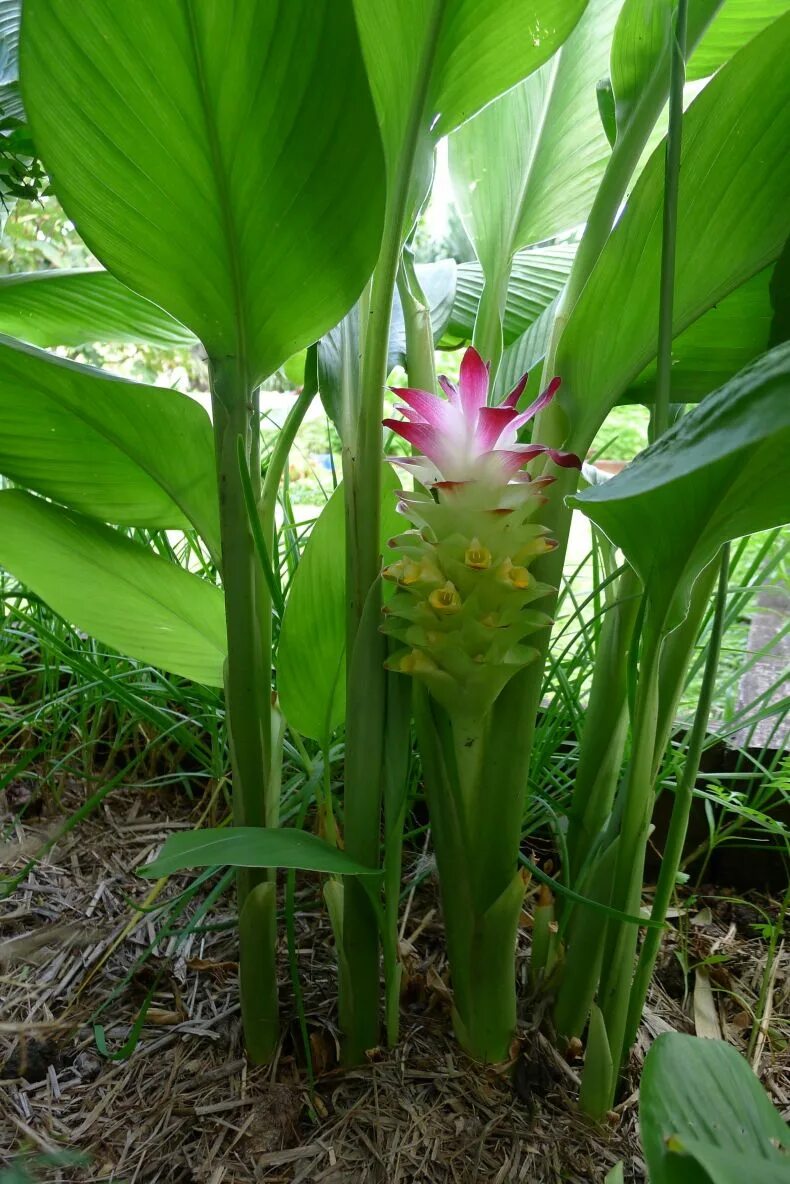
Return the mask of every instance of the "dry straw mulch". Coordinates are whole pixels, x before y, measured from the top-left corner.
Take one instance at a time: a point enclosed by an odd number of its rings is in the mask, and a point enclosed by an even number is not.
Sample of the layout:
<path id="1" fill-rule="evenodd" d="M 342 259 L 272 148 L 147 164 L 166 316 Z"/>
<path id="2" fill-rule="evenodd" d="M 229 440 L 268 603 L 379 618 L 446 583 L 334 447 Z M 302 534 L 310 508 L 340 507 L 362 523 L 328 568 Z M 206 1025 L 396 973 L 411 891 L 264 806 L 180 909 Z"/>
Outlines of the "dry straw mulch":
<path id="1" fill-rule="evenodd" d="M 135 873 L 173 829 L 190 825 L 184 804 L 145 793 L 127 791 L 65 839 L 32 869 L 14 896 L 0 903 L 0 1102 L 0 1166 L 29 1164 L 33 1180 L 244 1184 L 249 1181 L 320 1182 L 327 1184 L 559 1184 L 597 1184 L 618 1160 L 624 1160 L 626 1181 L 643 1181 L 635 1091 L 619 1105 L 608 1128 L 592 1128 L 575 1110 L 578 1066 L 569 1065 L 539 1032 L 527 1029 L 513 1071 L 499 1074 L 469 1064 L 449 1034 L 447 974 L 433 889 L 419 889 L 409 907 L 403 948 L 408 974 L 399 1047 L 373 1054 L 367 1066 L 344 1072 L 337 1064 L 332 941 L 314 882 L 301 880 L 297 921 L 298 961 L 317 1082 L 310 1094 L 285 953 L 281 964 L 285 1033 L 276 1063 L 266 1068 L 249 1067 L 241 1049 L 233 932 L 231 928 L 160 940 L 145 965 L 134 969 L 162 926 L 162 914 L 134 910 L 152 891 Z M 634 1082 L 649 1041 L 662 1030 L 718 1025 L 722 1035 L 744 1049 L 765 963 L 765 943 L 754 934 L 755 913 L 734 903 L 712 901 L 708 910 L 696 904 L 684 945 L 696 959 L 713 956 L 710 976 L 692 973 L 688 992 L 675 954 L 669 951 L 654 986 L 634 1062 Z M 769 1022 L 758 1048 L 758 1071 L 778 1106 L 787 1113 L 790 1095 L 787 952 L 781 948 L 771 985 Z M 153 992 L 140 1039 L 129 1060 L 110 1060 L 98 1053 L 91 1020 L 116 989 L 118 994 L 99 1016 L 110 1052 L 123 1046 L 147 993 Z M 0 854 L 5 873 L 21 867 L 46 830 L 46 819 L 20 826 Z M 78 1167 L 41 1167 L 41 1156 L 63 1147 L 86 1156 Z M 210 915 L 214 923 L 232 919 L 233 900 L 227 895 Z M 165 884 L 151 905 L 158 908 L 190 880 Z"/>

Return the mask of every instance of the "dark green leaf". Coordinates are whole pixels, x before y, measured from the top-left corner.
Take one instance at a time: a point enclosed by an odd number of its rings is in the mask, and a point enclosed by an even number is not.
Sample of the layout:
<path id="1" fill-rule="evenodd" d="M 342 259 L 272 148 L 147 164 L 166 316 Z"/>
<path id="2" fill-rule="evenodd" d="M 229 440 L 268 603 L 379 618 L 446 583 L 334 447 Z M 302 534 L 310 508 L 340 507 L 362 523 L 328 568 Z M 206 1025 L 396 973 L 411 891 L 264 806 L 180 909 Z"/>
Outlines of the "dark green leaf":
<path id="1" fill-rule="evenodd" d="M 420 205 L 430 180 L 432 143 L 455 129 L 499 95 L 505 92 L 546 62 L 574 28 L 588 0 L 486 0 L 485 4 L 472 0 L 355 0 L 360 36 L 382 132 L 390 193 L 398 185 L 404 166 L 411 171 L 416 156 L 418 180 L 412 203 L 413 209 Z"/>
<path id="2" fill-rule="evenodd" d="M 708 1040 L 677 1033 L 661 1034 L 647 1055 L 640 1090 L 640 1133 L 652 1184 L 750 1184 L 785 1184 L 790 1177 L 790 1132 L 750 1068 L 736 1050 L 719 1040 Z"/>
<path id="3" fill-rule="evenodd" d="M 384 174 L 381 147 L 350 0 L 248 0 L 219 4 L 211 0 L 162 0 L 144 5 L 85 0 L 25 0 L 21 53 L 23 91 L 33 134 L 61 203 L 94 253 L 128 286 L 164 307 L 198 336 L 215 362 L 239 357 L 248 383 L 255 383 L 335 324 L 357 297 L 376 260 L 383 216 Z"/>
<path id="4" fill-rule="evenodd" d="M 772 313 L 769 285 L 776 268 L 767 268 L 738 288 L 678 335 L 673 342 L 671 388 L 673 401 L 677 403 L 694 403 L 719 387 L 763 353 L 771 345 L 790 338 L 790 332 L 774 342 L 769 341 Z M 652 361 L 621 398 L 621 402 L 652 403 L 654 396 L 656 365 Z"/>
<path id="5" fill-rule="evenodd" d="M 610 145 L 614 144 L 617 132 L 614 95 L 610 78 L 600 79 L 596 86 L 596 96 L 601 122 Z"/>
<path id="6" fill-rule="evenodd" d="M 163 877 L 185 869 L 219 866 L 266 868 L 292 868 L 338 875 L 378 875 L 378 869 L 366 867 L 354 861 L 342 851 L 309 832 L 287 828 L 231 827 L 182 832 L 170 835 L 155 860 L 139 869 L 140 874 L 150 879 Z"/>
<path id="7" fill-rule="evenodd" d="M 340 484 L 327 503 L 315 524 L 292 582 L 283 619 L 278 652 L 278 691 L 283 712 L 289 724 L 302 734 L 320 741 L 326 740 L 345 717 L 346 668 L 345 659 L 345 529 L 343 488 Z M 397 514 L 394 492 L 400 483 L 388 465 L 383 475 L 383 490 L 381 539 L 383 551 L 388 539 L 403 529 L 403 519 Z"/>
<path id="8" fill-rule="evenodd" d="M 790 49 L 790 13 L 743 48 L 710 82 L 685 114 L 679 204 L 674 330 L 676 335 L 731 292 L 778 257 L 790 229 L 790 153 L 787 149 L 785 112 L 790 104 L 790 71 L 784 69 Z M 569 447 L 582 454 L 612 406 L 656 354 L 664 165 L 664 149 L 657 148 L 643 172 L 572 313 L 558 350 L 557 368 L 574 425 Z"/>
<path id="9" fill-rule="evenodd" d="M 650 604 L 662 627 L 672 628 L 683 620 L 694 581 L 726 541 L 790 522 L 790 483 L 787 479 L 787 458 L 790 453 L 790 344 L 779 346 L 695 407 L 619 475 L 568 500 L 570 504 L 582 510 L 622 550 L 647 589 Z"/>

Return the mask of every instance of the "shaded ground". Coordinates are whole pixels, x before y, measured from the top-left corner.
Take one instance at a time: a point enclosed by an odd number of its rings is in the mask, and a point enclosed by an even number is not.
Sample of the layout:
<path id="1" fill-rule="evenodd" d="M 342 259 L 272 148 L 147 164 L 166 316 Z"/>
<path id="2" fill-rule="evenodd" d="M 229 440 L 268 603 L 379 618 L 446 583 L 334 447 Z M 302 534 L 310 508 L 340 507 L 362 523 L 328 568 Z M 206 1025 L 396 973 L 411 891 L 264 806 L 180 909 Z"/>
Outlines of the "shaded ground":
<path id="1" fill-rule="evenodd" d="M 447 972 L 441 951 L 441 935 L 431 883 L 415 894 L 406 917 L 404 953 L 408 972 L 401 1043 L 352 1073 L 338 1069 L 332 940 L 313 882 L 303 880 L 298 900 L 296 948 L 317 1083 L 312 1096 L 308 1084 L 285 951 L 281 962 L 285 1032 L 276 1063 L 262 1070 L 248 1066 L 241 1051 L 233 932 L 229 928 L 160 939 L 162 913 L 135 911 L 146 898 L 155 910 L 191 880 L 152 887 L 134 874 L 172 829 L 190 824 L 183 804 L 155 795 L 136 790 L 117 795 L 102 813 L 65 839 L 29 873 L 14 897 L 0 902 L 0 1077 L 0 1165 L 23 1164 L 59 1147 L 85 1153 L 81 1166 L 36 1168 L 35 1180 L 244 1184 L 248 1181 L 450 1184 L 559 1184 L 598 1184 L 617 1160 L 624 1160 L 626 1181 L 643 1181 L 634 1093 L 619 1106 L 608 1129 L 593 1129 L 575 1111 L 576 1073 L 539 1034 L 527 1032 L 513 1073 L 496 1074 L 468 1063 L 449 1034 Z M 753 928 L 762 918 L 750 905 L 711 899 L 698 901 L 678 923 L 685 931 L 678 947 L 691 962 L 709 965 L 686 976 L 674 951 L 667 951 L 652 994 L 634 1063 L 634 1074 L 652 1038 L 662 1030 L 712 1026 L 745 1051 L 765 966 L 766 945 Z M 769 1016 L 755 1052 L 758 1071 L 778 1106 L 787 1114 L 790 1098 L 787 952 L 781 947 L 769 985 Z M 91 1019 L 117 993 L 99 1016 L 110 1052 L 121 1048 L 147 994 L 151 1007 L 130 1060 L 110 1061 L 98 1053 Z M 39 818 L 0 852 L 5 872 L 22 868 L 48 823 Z M 207 919 L 214 925 L 231 920 L 232 897 L 226 894 Z M 525 919 L 519 972 L 525 975 L 529 920 Z M 143 967 L 134 966 L 153 943 L 153 951 Z M 177 924 L 195 912 L 197 895 Z"/>

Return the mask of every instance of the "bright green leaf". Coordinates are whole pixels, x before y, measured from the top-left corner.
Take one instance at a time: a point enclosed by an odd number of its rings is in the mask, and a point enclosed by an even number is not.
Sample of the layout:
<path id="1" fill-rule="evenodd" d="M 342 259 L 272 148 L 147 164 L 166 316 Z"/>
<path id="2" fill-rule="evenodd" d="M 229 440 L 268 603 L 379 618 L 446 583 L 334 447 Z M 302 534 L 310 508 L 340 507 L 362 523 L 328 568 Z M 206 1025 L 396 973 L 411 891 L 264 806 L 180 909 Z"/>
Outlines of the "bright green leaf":
<path id="1" fill-rule="evenodd" d="M 410 167 L 416 148 L 425 187 L 429 178 L 431 141 L 451 132 L 491 101 L 540 67 L 566 39 L 584 10 L 588 0 L 485 0 L 453 0 L 355 0 L 360 36 L 381 127 L 390 189 L 397 185 L 405 159 Z"/>
<path id="2" fill-rule="evenodd" d="M 451 136 L 449 143 L 449 158 L 457 207 L 488 281 L 495 282 L 517 249 L 548 238 L 585 220 L 611 151 L 600 121 L 596 98 L 596 84 L 607 69 L 609 43 L 622 0 L 591 0 L 576 28 L 547 64 L 488 106 Z"/>
<path id="3" fill-rule="evenodd" d="M 790 1133 L 745 1059 L 733 1048 L 722 1042 L 676 1033 L 659 1035 L 646 1058 L 640 1089 L 640 1133 L 652 1184 L 761 1184 L 785 1184 L 790 1177 Z"/>
<path id="4" fill-rule="evenodd" d="M 769 267 L 742 285 L 703 315 L 675 338 L 672 348 L 672 400 L 677 403 L 696 403 L 711 391 L 716 389 L 763 353 L 769 345 L 773 312 L 769 289 L 773 268 Z M 654 360 L 627 390 L 620 401 L 651 403 L 654 397 L 656 365 Z"/>
<path id="5" fill-rule="evenodd" d="M 0 276 L 0 332 L 44 348 L 59 346 L 75 347 L 98 342 L 148 344 L 166 348 L 197 345 L 194 335 L 155 304 L 137 295 L 105 270 L 53 270 Z"/>
<path id="6" fill-rule="evenodd" d="M 760 32 L 771 22 L 788 11 L 788 0 L 725 0 L 689 61 L 687 68 L 687 79 L 699 79 L 711 74 L 733 56 L 739 49 Z"/>
<path id="7" fill-rule="evenodd" d="M 340 484 L 325 506 L 314 526 L 290 588 L 281 630 L 278 654 L 278 691 L 283 712 L 289 724 L 302 734 L 320 741 L 327 739 L 344 718 L 346 681 L 345 646 L 346 583 L 345 578 L 345 530 L 343 488 Z M 397 514 L 394 492 L 400 482 L 388 465 L 384 472 L 381 535 L 383 551 L 389 538 L 403 529 L 403 519 Z"/>
<path id="8" fill-rule="evenodd" d="M 665 0 L 625 0 L 616 26 L 612 43 L 610 74 L 615 103 L 617 135 L 622 136 L 630 123 L 641 118 L 643 111 L 650 107 L 655 118 L 654 96 L 659 96 L 662 104 L 668 94 L 669 67 L 673 12 L 677 6 Z M 689 0 L 687 23 L 687 45 L 691 54 L 724 0 Z"/>
<path id="9" fill-rule="evenodd" d="M 572 266 L 576 248 L 571 244 L 560 244 L 555 246 L 530 248 L 519 252 L 513 258 L 509 280 L 503 322 L 503 336 L 506 347 L 527 330 L 565 285 Z M 465 339 L 471 339 L 475 318 L 484 286 L 484 276 L 479 262 L 462 263 L 457 270 L 456 296 L 447 330 L 450 335 Z"/>
<path id="10" fill-rule="evenodd" d="M 98 0 L 25 0 L 21 52 L 23 92 L 34 138 L 62 204 L 88 245 L 109 269 L 134 290 L 164 307 L 198 336 L 213 359 L 239 358 L 252 384 L 335 324 L 356 299 L 374 264 L 379 248 L 383 210 L 384 172 L 380 141 L 349 0 L 162 0 L 144 5 Z"/>
<path id="11" fill-rule="evenodd" d="M 211 424 L 204 409 L 188 396 L 172 390 L 133 383 L 52 355 L 7 338 L 0 338 L 0 472 L 11 480 L 77 510 L 113 523 L 157 528 L 195 526 L 213 549 L 218 550 L 218 518 Z"/>
<path id="12" fill-rule="evenodd" d="M 370 868 L 356 862 L 342 851 L 309 832 L 290 828 L 232 827 L 228 828 L 208 828 L 195 831 L 176 832 L 168 837 L 159 855 L 150 863 L 138 869 L 141 875 L 150 879 L 163 877 L 186 869 L 221 866 L 264 868 L 291 868 L 338 875 L 378 875 L 378 869 Z"/>
<path id="13" fill-rule="evenodd" d="M 790 453 L 790 343 L 777 347 L 694 408 L 616 477 L 569 499 L 569 504 L 582 510 L 623 552 L 640 577 L 661 628 L 676 627 L 685 615 L 693 583 L 726 541 L 790 522 L 790 483 L 787 479 L 787 458 Z"/>
<path id="14" fill-rule="evenodd" d="M 790 103 L 790 72 L 785 67 L 790 51 L 790 14 L 747 45 L 711 80 L 685 115 L 678 217 L 678 237 L 674 329 L 677 334 L 778 256 L 790 229 L 790 168 L 785 115 Z M 557 369 L 564 379 L 564 394 L 574 423 L 570 447 L 583 453 L 611 407 L 656 354 L 664 163 L 664 149 L 657 148 L 643 172 L 572 313 L 558 350 Z"/>
<path id="15" fill-rule="evenodd" d="M 219 589 L 129 539 L 113 529 L 20 490 L 0 491 L 0 561 L 19 581 L 71 623 L 129 657 L 212 686 L 222 686 L 226 644 L 223 597 Z"/>

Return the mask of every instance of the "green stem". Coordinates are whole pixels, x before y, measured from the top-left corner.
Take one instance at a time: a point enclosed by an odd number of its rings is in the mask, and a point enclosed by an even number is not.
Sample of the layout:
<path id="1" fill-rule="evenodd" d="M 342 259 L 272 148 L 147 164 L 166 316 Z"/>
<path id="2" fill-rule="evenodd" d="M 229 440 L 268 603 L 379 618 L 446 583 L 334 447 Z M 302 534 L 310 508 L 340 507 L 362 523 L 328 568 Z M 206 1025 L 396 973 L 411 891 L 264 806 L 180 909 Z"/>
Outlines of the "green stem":
<path id="1" fill-rule="evenodd" d="M 479 806 L 488 797 L 488 812 L 498 817 L 499 785 L 475 752 L 466 758 L 463 743 L 458 744 L 464 727 L 457 727 L 421 686 L 415 686 L 415 717 L 439 875 L 443 913 L 454 997 L 453 1024 L 460 1043 L 471 1056 L 483 1062 L 497 1062 L 507 1058 L 516 1027 L 515 946 L 525 886 L 514 855 L 503 865 L 482 864 L 475 834 L 470 832 L 468 823 L 470 798 Z M 487 870 L 504 875 L 504 889 L 493 897 Z M 473 807 L 472 814 L 479 818 L 483 813 Z M 460 768 L 468 759 L 470 768 Z"/>
<path id="2" fill-rule="evenodd" d="M 633 915 L 639 912 L 646 851 L 654 800 L 653 769 L 658 711 L 660 659 L 662 640 L 661 631 L 651 619 L 649 607 L 644 629 L 630 763 L 623 794 L 623 806 L 611 904 L 620 910 Z M 634 926 L 622 924 L 615 927 L 607 940 L 599 1000 L 608 1035 L 614 1073 L 611 1085 L 609 1104 L 613 1103 L 617 1073 L 623 1053 L 628 997 L 632 980 L 638 933 Z"/>
<path id="3" fill-rule="evenodd" d="M 412 251 L 404 248 L 402 262 L 398 270 L 397 285 L 403 311 L 406 340 L 406 369 L 410 386 L 431 392 L 437 390 L 433 333 L 429 306 L 416 273 Z"/>
<path id="4" fill-rule="evenodd" d="M 298 394 L 275 441 L 269 459 L 259 504 L 259 515 L 265 540 L 271 557 L 273 546 L 276 504 L 280 485 L 295 437 L 318 390 L 316 355 L 316 346 L 308 350 L 303 388 Z"/>
<path id="5" fill-rule="evenodd" d="M 629 566 L 616 584 L 616 603 L 607 610 L 595 659 L 593 679 L 580 746 L 580 753 L 574 787 L 567 840 L 569 859 L 568 877 L 572 880 L 578 876 L 610 815 L 621 768 L 628 725 L 627 698 L 627 656 L 632 640 L 641 594 L 641 581 Z"/>
<path id="6" fill-rule="evenodd" d="M 246 508 L 243 482 L 239 468 L 237 442 L 240 436 L 248 452 L 250 439 L 248 402 L 250 391 L 245 376 L 238 373 L 232 362 L 214 366 L 212 370 L 212 396 L 220 512 L 223 584 L 225 597 L 228 656 L 226 670 L 226 694 L 235 780 L 234 805 L 237 823 L 245 825 L 264 825 L 266 770 L 263 742 L 263 701 L 268 698 L 268 677 L 264 682 L 261 658 L 256 591 L 256 556 Z"/>
<path id="7" fill-rule="evenodd" d="M 659 438 L 668 429 L 671 379 L 675 268 L 676 260 L 677 222 L 683 115 L 683 91 L 685 80 L 685 62 L 687 35 L 687 0 L 678 0 L 671 47 L 669 125 L 667 138 L 663 214 L 662 255 L 661 259 L 657 370 L 654 406 L 652 410 L 651 424 L 653 440 Z"/>
<path id="8" fill-rule="evenodd" d="M 683 773 L 677 788 L 651 914 L 652 919 L 663 923 L 675 888 L 688 826 L 694 790 L 709 719 L 722 640 L 727 599 L 729 570 L 729 543 L 722 548 L 715 612 L 700 694 L 689 739 Z M 648 930 L 643 943 L 630 996 L 625 1045 L 629 1048 L 635 1039 L 654 966 L 661 942 L 662 930 L 654 928 Z"/>
<path id="9" fill-rule="evenodd" d="M 508 260 L 507 267 L 502 269 L 497 282 L 487 279 L 485 283 L 475 319 L 472 343 L 482 358 L 490 364 L 490 387 L 492 391 L 501 360 L 503 351 L 503 319 L 507 296 L 512 260 Z"/>
<path id="10" fill-rule="evenodd" d="M 348 855 L 371 866 L 378 864 L 381 822 L 381 766 L 383 750 L 384 653 L 379 632 L 381 603 L 379 582 L 383 396 L 386 378 L 391 311 L 418 146 L 424 131 L 424 114 L 446 0 L 435 0 L 417 74 L 419 80 L 405 129 L 400 161 L 390 185 L 381 248 L 371 284 L 365 323 L 360 325 L 363 358 L 356 429 L 344 444 L 344 479 L 346 515 L 347 607 L 346 649 L 348 668 L 346 767 L 344 802 L 345 840 Z M 340 1001 L 347 1024 L 343 1054 L 346 1063 L 361 1062 L 367 1049 L 379 1043 L 379 928 L 366 891 L 351 877 L 344 888 L 343 942 L 346 973 L 341 976 L 341 989 L 352 997 Z"/>
<path id="11" fill-rule="evenodd" d="M 238 455 L 238 439 L 242 439 L 246 456 L 256 455 L 251 442 L 252 386 L 236 359 L 228 359 L 211 365 L 212 400 L 220 516 L 222 572 L 228 646 L 225 681 L 234 788 L 234 820 L 237 825 L 265 826 L 271 806 L 269 788 L 271 730 L 270 661 L 263 658 L 261 632 L 261 583 Z M 239 872 L 240 956 L 240 982 L 245 1041 L 250 1058 L 259 1063 L 269 1059 L 277 1045 L 277 1002 L 273 884 L 266 871 L 246 869 Z"/>

